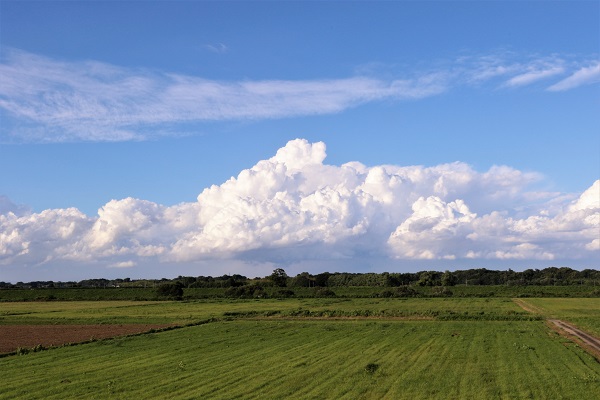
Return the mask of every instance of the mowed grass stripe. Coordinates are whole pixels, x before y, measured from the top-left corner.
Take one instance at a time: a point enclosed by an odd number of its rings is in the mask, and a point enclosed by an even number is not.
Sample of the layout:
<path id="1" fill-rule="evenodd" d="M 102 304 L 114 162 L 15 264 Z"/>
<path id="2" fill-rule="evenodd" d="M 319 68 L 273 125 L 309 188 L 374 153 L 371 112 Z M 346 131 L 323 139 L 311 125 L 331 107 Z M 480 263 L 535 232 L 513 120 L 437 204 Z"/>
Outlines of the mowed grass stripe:
<path id="1" fill-rule="evenodd" d="M 363 360 L 369 357 L 369 347 L 372 338 L 367 335 L 357 335 L 355 331 L 362 331 L 366 325 L 362 322 L 343 322 L 343 325 L 335 325 L 330 322 L 316 321 L 324 331 L 320 335 L 321 341 L 312 341 L 314 353 L 317 353 L 321 357 L 311 357 L 304 368 L 300 368 L 305 371 L 301 376 L 301 380 L 296 380 L 288 383 L 288 396 L 299 398 L 303 397 L 312 398 L 318 397 L 324 390 L 339 399 L 352 385 L 348 378 L 364 367 Z M 273 387 L 268 390 L 259 391 L 255 398 L 260 398 L 272 394 Z M 282 375 L 281 379 L 286 382 L 287 375 Z M 353 334 L 348 334 L 349 330 Z"/>
<path id="2" fill-rule="evenodd" d="M 252 329 L 256 334 L 255 338 L 262 344 L 268 343 L 268 349 L 260 349 L 253 357 L 249 357 L 243 353 L 239 357 L 247 357 L 249 368 L 244 368 L 241 373 L 232 373 L 232 378 L 237 380 L 236 385 L 226 390 L 227 395 L 232 397 L 241 396 L 245 398 L 253 398 L 260 397 L 261 389 L 267 383 L 275 383 L 279 380 L 289 380 L 289 374 L 282 375 L 282 371 L 290 370 L 290 365 L 296 365 L 295 361 L 291 364 L 289 359 L 299 351 L 297 343 L 302 343 L 307 339 L 295 333 L 299 331 L 304 332 L 307 327 L 306 322 L 291 322 L 297 328 L 290 332 L 290 322 L 280 321 L 274 323 L 266 323 L 261 322 Z M 338 356 L 336 352 L 330 350 L 328 345 L 311 340 L 307 344 L 311 347 L 303 346 L 302 352 L 310 357 L 309 364 L 333 364 L 331 359 Z M 310 324 L 310 330 L 317 332 L 321 342 L 334 343 L 345 337 L 344 332 L 327 331 L 322 328 L 324 324 L 317 321 Z M 294 338 L 290 335 L 280 335 L 282 328 L 284 333 L 294 332 Z M 252 385 L 258 380 L 264 381 L 262 385 Z M 265 381 L 264 376 L 270 376 L 270 380 Z M 244 377 L 240 379 L 240 375 Z"/>

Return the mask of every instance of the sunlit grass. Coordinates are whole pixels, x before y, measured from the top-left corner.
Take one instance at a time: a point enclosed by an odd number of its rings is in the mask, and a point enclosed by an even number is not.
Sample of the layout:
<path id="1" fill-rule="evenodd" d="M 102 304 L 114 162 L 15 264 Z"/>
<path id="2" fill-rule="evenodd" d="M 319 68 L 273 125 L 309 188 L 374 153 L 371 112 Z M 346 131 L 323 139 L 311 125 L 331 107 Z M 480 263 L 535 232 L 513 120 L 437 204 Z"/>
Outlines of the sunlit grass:
<path id="1" fill-rule="evenodd" d="M 143 302 L 121 301 L 71 302 L 9 302 L 0 304 L 0 324 L 85 324 L 108 323 L 172 323 L 184 325 L 211 318 L 219 318 L 229 315 L 259 314 L 279 313 L 284 316 L 289 316 L 295 312 L 312 312 L 317 313 L 326 311 L 343 316 L 398 316 L 410 318 L 445 316 L 450 318 L 467 319 L 491 319 L 495 316 L 510 317 L 528 314 L 509 299 L 497 298 L 468 298 L 380 299 L 364 298 L 342 299 L 307 299 L 279 299 L 237 300 L 219 299 L 184 302 Z"/>
<path id="2" fill-rule="evenodd" d="M 591 393 L 600 393 L 600 365 L 577 347 L 548 332 L 543 322 L 415 321 L 391 321 L 369 320 L 341 321 L 238 320 L 219 322 L 177 330 L 56 349 L 0 359 L 3 398 L 55 399 L 72 398 L 249 398 L 408 399 L 589 398 Z M 366 370 L 370 364 L 378 366 L 373 370 Z"/>
<path id="3" fill-rule="evenodd" d="M 536 307 L 545 317 L 563 320 L 571 322 L 580 328 L 600 337 L 600 299 L 588 298 L 537 298 L 535 299 L 526 299 L 526 302 Z"/>

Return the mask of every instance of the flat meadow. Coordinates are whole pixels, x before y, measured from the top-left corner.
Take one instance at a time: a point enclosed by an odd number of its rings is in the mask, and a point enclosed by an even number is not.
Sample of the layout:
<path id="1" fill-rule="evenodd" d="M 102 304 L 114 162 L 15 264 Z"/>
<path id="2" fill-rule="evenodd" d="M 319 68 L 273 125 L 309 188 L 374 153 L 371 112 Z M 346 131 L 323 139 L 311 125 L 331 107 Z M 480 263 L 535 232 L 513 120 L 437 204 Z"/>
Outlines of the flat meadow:
<path id="1" fill-rule="evenodd" d="M 382 298 L 292 298 L 288 299 L 216 299 L 178 302 L 170 301 L 93 301 L 11 302 L 0 303 L 0 324 L 76 324 L 141 323 L 171 323 L 185 325 L 204 319 L 226 317 L 252 317 L 269 316 L 292 317 L 359 317 L 403 318 L 489 319 L 531 319 L 531 315 L 508 298 Z"/>
<path id="2" fill-rule="evenodd" d="M 289 299 L 212 300 L 145 302 L 125 301 L 0 303 L 0 325 L 39 324 L 69 324 L 172 323 L 182 326 L 175 329 L 94 341 L 80 345 L 59 347 L 0 358 L 0 398 L 56 399 L 75 398 L 153 399 L 158 398 L 182 399 L 199 398 L 236 399 L 523 399 L 587 399 L 600 398 L 600 363 L 574 343 L 560 336 L 545 324 L 543 314 L 526 311 L 509 298 L 293 298 Z M 565 318 L 587 312 L 586 319 L 597 322 L 600 318 L 593 299 L 540 299 L 526 300 L 546 311 L 551 310 Z M 563 300 L 572 301 L 572 306 L 559 306 Z"/>

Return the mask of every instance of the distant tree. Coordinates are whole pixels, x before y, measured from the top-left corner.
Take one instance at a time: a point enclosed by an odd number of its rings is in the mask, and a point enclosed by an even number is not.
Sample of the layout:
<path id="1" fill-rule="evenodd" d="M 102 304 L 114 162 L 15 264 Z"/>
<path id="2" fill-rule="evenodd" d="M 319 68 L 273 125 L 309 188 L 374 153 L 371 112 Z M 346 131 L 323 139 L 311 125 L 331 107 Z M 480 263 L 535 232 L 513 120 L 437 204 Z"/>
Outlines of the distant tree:
<path id="1" fill-rule="evenodd" d="M 288 276 L 286 272 L 282 268 L 278 268 L 272 271 L 274 272 L 268 277 L 274 284 L 275 285 L 281 287 L 285 287 L 287 286 L 287 282 Z"/>
<path id="2" fill-rule="evenodd" d="M 385 286 L 392 287 L 396 287 L 401 285 L 402 283 L 400 279 L 400 275 L 396 273 L 392 274 L 386 272 L 382 274 L 385 280 Z"/>
<path id="3" fill-rule="evenodd" d="M 156 290 L 158 297 L 172 299 L 177 300 L 181 300 L 183 297 L 183 286 L 179 281 L 174 283 L 164 283 L 158 286 Z"/>
<path id="4" fill-rule="evenodd" d="M 176 279 L 176 281 L 180 282 L 183 286 L 184 287 L 191 287 L 189 286 L 196 282 L 196 278 L 195 277 L 187 276 L 178 276 Z"/>
<path id="5" fill-rule="evenodd" d="M 323 273 L 321 273 L 314 276 L 314 280 L 315 286 L 324 287 L 328 286 L 328 280 L 332 273 L 326 272 Z"/>
<path id="6" fill-rule="evenodd" d="M 436 285 L 435 272 L 433 271 L 425 271 L 421 273 L 419 277 L 419 281 L 416 283 L 420 286 L 432 286 Z"/>
<path id="7" fill-rule="evenodd" d="M 441 281 L 442 286 L 454 286 L 456 285 L 458 280 L 456 276 L 451 272 L 447 270 L 442 274 Z"/>
<path id="8" fill-rule="evenodd" d="M 292 280 L 292 286 L 297 287 L 306 287 L 315 286 L 312 279 L 311 278 L 310 274 L 307 272 L 303 272 L 299 274 Z"/>

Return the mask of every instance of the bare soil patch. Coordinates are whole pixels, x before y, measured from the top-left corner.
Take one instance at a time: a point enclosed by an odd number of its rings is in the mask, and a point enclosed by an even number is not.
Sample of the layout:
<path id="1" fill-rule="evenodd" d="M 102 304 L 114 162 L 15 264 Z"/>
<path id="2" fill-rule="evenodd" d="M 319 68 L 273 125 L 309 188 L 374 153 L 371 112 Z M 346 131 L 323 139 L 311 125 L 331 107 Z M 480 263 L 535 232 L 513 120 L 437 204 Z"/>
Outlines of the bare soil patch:
<path id="1" fill-rule="evenodd" d="M 145 332 L 154 329 L 159 329 L 168 327 L 174 325 L 166 324 L 98 324 L 94 325 L 0 325 L 0 353 L 6 353 L 14 351 L 18 348 L 32 348 L 38 345 L 46 347 L 55 346 L 59 346 L 70 343 L 75 343 L 84 342 L 93 339 L 103 339 Z"/>

